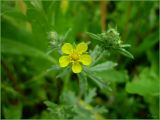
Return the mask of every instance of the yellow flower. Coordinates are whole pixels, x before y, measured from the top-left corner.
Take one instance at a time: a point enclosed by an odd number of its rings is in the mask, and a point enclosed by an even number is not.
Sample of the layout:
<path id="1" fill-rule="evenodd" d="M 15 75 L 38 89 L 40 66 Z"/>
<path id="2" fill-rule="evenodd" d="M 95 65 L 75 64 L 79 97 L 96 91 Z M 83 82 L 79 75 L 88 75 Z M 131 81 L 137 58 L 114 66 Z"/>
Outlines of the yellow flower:
<path id="1" fill-rule="evenodd" d="M 69 63 L 72 63 L 72 71 L 75 73 L 80 73 L 82 70 L 82 64 L 85 65 L 90 65 L 92 61 L 91 56 L 86 53 L 87 49 L 88 49 L 88 45 L 85 43 L 83 42 L 79 44 L 74 48 L 72 45 L 73 44 L 67 43 L 65 43 L 62 47 L 61 49 L 64 54 L 67 54 L 65 55 L 64 55 L 59 58 L 59 62 L 61 67 L 65 67 L 69 65 Z"/>

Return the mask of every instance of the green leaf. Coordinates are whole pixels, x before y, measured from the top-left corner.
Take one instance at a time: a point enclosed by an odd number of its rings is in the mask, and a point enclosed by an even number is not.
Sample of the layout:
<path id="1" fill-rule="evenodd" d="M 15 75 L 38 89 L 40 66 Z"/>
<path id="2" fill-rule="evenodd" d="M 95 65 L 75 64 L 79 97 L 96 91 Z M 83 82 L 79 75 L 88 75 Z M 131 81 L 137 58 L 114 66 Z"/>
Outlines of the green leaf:
<path id="1" fill-rule="evenodd" d="M 54 109 L 54 108 L 58 106 L 54 103 L 49 101 L 44 101 L 44 103 L 46 106 Z"/>
<path id="2" fill-rule="evenodd" d="M 139 80 L 127 83 L 126 88 L 127 92 L 132 93 L 138 94 L 144 96 L 149 96 L 147 95 L 152 96 L 158 96 L 159 94 L 157 87 L 158 89 L 158 82 L 155 82 L 150 80 L 146 80 L 142 79 L 144 80 Z"/>
<path id="3" fill-rule="evenodd" d="M 102 63 L 94 66 L 90 68 L 90 70 L 95 72 L 99 72 L 111 69 L 117 65 L 118 64 L 110 61 L 108 61 L 103 63 Z"/>
<path id="4" fill-rule="evenodd" d="M 95 65 L 97 62 L 103 58 L 104 54 L 106 54 L 106 51 L 102 50 L 102 48 L 100 46 L 96 45 L 94 49 L 93 50 L 92 52 L 91 50 L 91 56 L 94 61 L 92 62 L 91 66 Z"/>
<path id="5" fill-rule="evenodd" d="M 67 68 L 61 69 L 60 73 L 55 77 L 57 78 L 62 78 L 66 75 L 70 73 L 70 68 L 68 66 Z"/>
<path id="6" fill-rule="evenodd" d="M 3 108 L 4 114 L 5 119 L 21 119 L 22 113 L 22 104 L 18 103 L 19 104 L 13 105 L 6 107 Z"/>
<path id="7" fill-rule="evenodd" d="M 64 93 L 60 96 L 60 100 L 62 104 L 73 105 L 75 105 L 77 101 L 77 99 L 74 92 L 72 91 L 67 91 L 63 92 Z"/>
<path id="8" fill-rule="evenodd" d="M 104 107 L 106 106 L 96 106 L 93 110 L 94 112 L 99 113 L 107 113 L 109 111 Z"/>
<path id="9" fill-rule="evenodd" d="M 96 95 L 96 89 L 94 88 L 95 89 L 90 89 L 88 93 L 88 94 L 85 95 L 85 102 L 87 103 L 91 103 L 89 102 L 93 101 L 93 99 Z"/>
<path id="10" fill-rule="evenodd" d="M 134 59 L 134 57 L 131 53 L 126 50 L 122 48 L 118 48 L 118 52 L 119 52 L 125 56 L 130 58 Z"/>
<path id="11" fill-rule="evenodd" d="M 106 85 L 104 81 L 103 81 L 101 77 L 97 76 L 92 72 L 90 71 L 86 71 L 88 77 L 96 83 L 100 89 L 102 89 L 106 87 Z"/>
<path id="12" fill-rule="evenodd" d="M 113 83 L 123 83 L 127 81 L 128 81 L 129 77 L 127 71 L 125 70 L 119 70 L 111 69 L 107 71 L 97 72 L 96 74 L 97 76 L 101 76 L 101 78 L 105 81 L 109 82 L 110 84 L 110 82 Z"/>
<path id="13" fill-rule="evenodd" d="M 51 118 L 54 117 L 58 118 L 57 113 L 60 113 L 60 111 L 58 111 L 59 106 L 56 104 L 50 101 L 44 101 L 44 103 L 47 107 L 47 110 L 50 112 L 48 113 Z"/>
<path id="14" fill-rule="evenodd" d="M 36 57 L 45 59 L 53 63 L 56 63 L 56 60 L 51 57 L 46 55 L 43 51 L 40 50 L 35 48 L 23 43 L 16 41 L 7 39 L 3 39 L 2 37 L 2 46 L 1 51 L 2 53 L 13 54 L 20 55 L 24 55 L 32 57 Z"/>
<path id="15" fill-rule="evenodd" d="M 96 39 L 97 40 L 102 41 L 101 37 L 98 36 L 98 35 L 88 32 L 87 33 L 92 39 Z"/>
<path id="16" fill-rule="evenodd" d="M 48 71 L 45 72 L 49 72 L 53 70 L 56 71 L 62 70 L 60 69 L 62 68 L 58 65 L 54 65 L 50 68 L 46 70 Z"/>
<path id="17" fill-rule="evenodd" d="M 159 90 L 159 82 L 158 77 L 156 78 L 153 77 L 151 71 L 150 73 L 149 68 L 148 70 L 147 68 L 143 70 L 138 77 L 135 77 L 132 82 L 128 82 L 126 86 L 126 88 L 127 92 L 135 94 L 138 94 L 144 96 L 156 96 L 160 95 Z"/>

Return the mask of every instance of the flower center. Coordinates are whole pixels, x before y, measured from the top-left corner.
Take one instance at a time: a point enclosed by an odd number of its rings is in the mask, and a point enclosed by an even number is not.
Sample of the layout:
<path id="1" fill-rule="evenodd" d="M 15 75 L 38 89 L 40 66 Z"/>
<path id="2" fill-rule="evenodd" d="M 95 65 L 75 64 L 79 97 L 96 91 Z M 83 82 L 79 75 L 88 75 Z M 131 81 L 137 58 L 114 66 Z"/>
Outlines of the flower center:
<path id="1" fill-rule="evenodd" d="M 75 53 L 71 53 L 73 54 L 70 54 L 70 57 L 72 61 L 76 61 L 79 60 L 79 54 Z"/>

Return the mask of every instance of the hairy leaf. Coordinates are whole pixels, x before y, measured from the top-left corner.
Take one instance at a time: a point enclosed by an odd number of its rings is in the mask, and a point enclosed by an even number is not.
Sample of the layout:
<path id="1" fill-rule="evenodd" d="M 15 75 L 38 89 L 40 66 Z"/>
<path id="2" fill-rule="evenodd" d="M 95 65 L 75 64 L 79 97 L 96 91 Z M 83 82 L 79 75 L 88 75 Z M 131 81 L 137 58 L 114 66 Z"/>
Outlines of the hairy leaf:
<path id="1" fill-rule="evenodd" d="M 95 72 L 99 72 L 111 69 L 117 65 L 118 64 L 110 61 L 108 61 L 103 63 L 102 63 L 94 66 L 90 68 L 90 70 Z"/>

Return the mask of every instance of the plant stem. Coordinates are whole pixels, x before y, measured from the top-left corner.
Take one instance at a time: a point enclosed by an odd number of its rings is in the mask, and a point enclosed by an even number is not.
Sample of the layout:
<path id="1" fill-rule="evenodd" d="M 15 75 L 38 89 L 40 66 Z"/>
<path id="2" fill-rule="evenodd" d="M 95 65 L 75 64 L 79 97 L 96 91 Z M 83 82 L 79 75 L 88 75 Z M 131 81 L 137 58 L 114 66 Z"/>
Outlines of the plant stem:
<path id="1" fill-rule="evenodd" d="M 100 3 L 101 19 L 101 26 L 102 32 L 106 30 L 106 25 L 107 11 L 107 1 L 105 1 L 101 0 Z"/>

